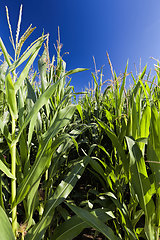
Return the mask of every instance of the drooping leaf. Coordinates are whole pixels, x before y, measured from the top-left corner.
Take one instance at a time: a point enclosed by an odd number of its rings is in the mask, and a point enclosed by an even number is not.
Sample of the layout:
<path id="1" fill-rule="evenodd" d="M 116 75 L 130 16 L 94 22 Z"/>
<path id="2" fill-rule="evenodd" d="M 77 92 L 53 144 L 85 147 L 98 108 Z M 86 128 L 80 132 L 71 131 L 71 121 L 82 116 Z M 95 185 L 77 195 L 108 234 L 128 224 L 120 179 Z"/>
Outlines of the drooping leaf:
<path id="1" fill-rule="evenodd" d="M 12 65 L 10 63 L 9 66 L 10 66 L 8 70 L 7 69 L 7 74 L 11 72 L 12 71 L 13 71 L 19 66 L 26 60 L 27 60 L 30 55 L 34 53 L 33 52 L 37 51 L 35 50 L 37 49 L 41 46 L 46 36 L 42 36 L 33 43 L 28 48 L 21 56 L 21 57 L 16 60 Z M 30 60 L 28 63 L 29 65 Z M 19 83 L 17 86 L 18 88 Z"/>
<path id="2" fill-rule="evenodd" d="M 11 65 L 10 57 L 8 53 L 2 40 L 0 36 L 0 48 L 1 48 L 4 55 L 6 61 L 9 66 Z"/>
<path id="3" fill-rule="evenodd" d="M 25 78 L 26 79 L 27 78 L 30 68 L 34 61 L 36 57 L 37 56 L 42 44 L 42 40 L 35 45 L 37 45 L 34 50 L 34 51 L 31 55 L 29 59 L 24 68 L 19 77 L 15 83 L 15 91 L 17 91 L 23 82 Z"/>
<path id="4" fill-rule="evenodd" d="M 144 159 L 140 150 L 137 143 L 132 139 L 130 137 L 126 137 L 128 147 L 130 155 L 130 163 L 131 179 L 131 183 L 134 189 L 134 190 L 138 197 L 139 203 L 145 214 L 145 218 L 146 222 L 145 223 L 146 233 L 149 239 L 150 237 L 154 235 L 154 230 L 153 223 L 155 216 L 155 206 L 152 198 L 153 192 L 151 186 L 151 185 L 147 172 Z"/>
<path id="5" fill-rule="evenodd" d="M 51 240 L 71 240 L 79 235 L 85 228 L 89 228 L 90 226 L 83 220 L 77 216 L 75 215 L 70 219 L 66 221 L 55 229 L 52 238 L 51 236 Z M 90 212 L 90 213 L 97 217 L 98 218 L 103 222 L 106 222 L 111 219 L 116 217 L 111 213 L 113 212 L 109 212 L 105 209 L 96 209 Z"/>
<path id="6" fill-rule="evenodd" d="M 57 86 L 59 83 L 59 81 L 62 79 L 58 79 L 60 80 L 58 81 L 47 89 L 37 100 L 30 112 L 26 118 L 23 124 L 23 126 L 22 126 L 16 139 L 15 142 L 13 142 L 14 145 L 16 141 L 17 143 L 18 141 L 20 136 L 24 129 L 28 124 L 31 119 L 38 115 L 39 110 L 48 102 L 48 100 L 52 95 L 55 91 Z"/>
<path id="7" fill-rule="evenodd" d="M 32 186 L 33 186 L 46 168 L 50 161 L 54 152 L 56 149 L 64 140 L 65 139 L 63 135 L 58 138 L 52 144 L 51 138 L 52 138 L 64 127 L 68 124 L 71 119 L 76 107 L 75 105 L 71 106 L 71 105 L 67 107 L 59 111 L 59 112 L 47 132 L 43 135 L 41 143 L 34 163 L 29 172 L 22 182 L 19 186 L 17 192 L 17 199 L 15 204 L 17 204 L 23 200 Z"/>
<path id="8" fill-rule="evenodd" d="M 66 74 L 66 76 L 76 73 L 88 70 L 89 69 L 83 68 L 76 68 L 76 69 L 68 71 Z"/>
<path id="9" fill-rule="evenodd" d="M 0 238 L 6 240 L 15 240 L 15 239 L 12 229 L 10 222 L 6 214 L 1 206 L 0 207 Z"/>
<path id="10" fill-rule="evenodd" d="M 132 223 L 130 218 L 128 209 L 127 208 L 124 203 L 122 205 L 119 201 L 115 195 L 111 192 L 107 192 L 106 195 L 110 197 L 110 198 L 114 203 L 116 207 L 119 211 L 120 212 L 123 224 L 123 226 L 126 232 L 129 237 L 129 239 L 133 240 L 137 240 L 137 237 L 133 229 Z"/>
<path id="11" fill-rule="evenodd" d="M 77 207 L 77 206 L 66 203 L 69 208 L 79 217 L 89 225 L 94 228 L 98 231 L 100 232 L 109 239 L 112 240 L 120 240 L 120 238 L 116 236 L 113 232 L 111 228 L 106 225 L 99 219 L 88 211 L 82 208 Z"/>
<path id="12" fill-rule="evenodd" d="M 34 226 L 27 234 L 25 240 L 31 240 L 29 239 L 36 240 L 41 240 L 43 235 L 44 234 L 52 219 L 55 208 L 65 200 L 73 189 L 75 185 L 82 175 L 90 159 L 88 156 L 86 156 L 79 162 L 78 162 L 68 174 L 66 178 L 60 183 L 55 191 L 54 195 L 47 201 L 43 215 L 41 221 Z"/>
<path id="13" fill-rule="evenodd" d="M 3 173 L 7 174 L 5 175 L 12 179 L 15 179 L 13 175 L 12 175 L 10 171 L 2 161 L 0 159 L 0 169 Z"/>

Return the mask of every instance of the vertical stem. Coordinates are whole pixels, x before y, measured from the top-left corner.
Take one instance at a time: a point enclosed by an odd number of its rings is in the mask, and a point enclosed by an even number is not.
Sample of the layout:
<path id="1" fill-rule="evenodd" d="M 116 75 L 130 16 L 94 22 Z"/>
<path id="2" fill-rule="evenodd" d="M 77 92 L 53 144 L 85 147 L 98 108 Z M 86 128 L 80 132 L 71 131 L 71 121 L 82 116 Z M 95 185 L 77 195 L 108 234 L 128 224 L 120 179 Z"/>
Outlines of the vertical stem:
<path id="1" fill-rule="evenodd" d="M 0 170 L 0 206 L 4 209 L 5 209 L 4 206 L 3 198 L 2 193 L 2 177 L 1 176 L 2 172 Z"/>
<path id="2" fill-rule="evenodd" d="M 156 240 L 159 240 L 159 228 L 157 226 L 156 233 Z"/>
<path id="3" fill-rule="evenodd" d="M 160 190 L 158 190 L 156 198 L 156 219 L 157 217 L 156 222 L 157 227 L 156 232 L 156 240 L 159 240 L 159 232 L 160 218 Z"/>
<path id="4" fill-rule="evenodd" d="M 45 191 L 45 204 L 47 200 L 48 191 L 48 188 L 46 186 Z M 45 179 L 47 182 L 48 178 L 48 168 L 45 173 Z"/>
<path id="5" fill-rule="evenodd" d="M 15 178 L 15 179 L 11 179 L 11 199 L 12 205 L 16 198 L 16 180 L 15 180 L 16 178 L 16 144 L 14 144 L 11 148 L 11 170 L 12 174 Z M 17 206 L 16 206 L 12 208 L 12 228 L 15 236 L 16 236 L 17 224 Z M 12 140 L 16 139 L 15 138 L 15 130 L 16 124 L 15 119 L 12 119 Z"/>
<path id="6" fill-rule="evenodd" d="M 22 232 L 21 240 L 24 240 L 24 234 Z"/>

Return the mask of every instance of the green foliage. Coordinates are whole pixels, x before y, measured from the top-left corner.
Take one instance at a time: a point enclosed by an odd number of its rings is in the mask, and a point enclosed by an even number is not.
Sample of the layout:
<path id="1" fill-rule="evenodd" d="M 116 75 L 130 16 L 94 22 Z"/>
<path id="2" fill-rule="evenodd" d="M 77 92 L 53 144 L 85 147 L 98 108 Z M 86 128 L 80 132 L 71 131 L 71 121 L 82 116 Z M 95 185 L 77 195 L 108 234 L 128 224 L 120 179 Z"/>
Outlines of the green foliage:
<path id="1" fill-rule="evenodd" d="M 48 35 L 43 35 L 35 41 L 21 54 L 21 49 L 23 44 L 34 29 L 30 26 L 19 40 L 19 33 L 22 7 L 21 6 L 15 43 L 13 37 L 7 9 L 7 18 L 11 35 L 11 40 L 15 53 L 13 61 L 0 37 L 0 47 L 3 54 L 4 60 L 0 66 L 0 218 L 1 222 L 0 226 L 3 239 L 50 239 L 57 240 L 66 239 L 70 240 L 75 238 L 87 228 L 94 229 L 94 236 L 102 234 L 104 239 L 135 239 L 158 240 L 160 223 L 160 138 L 160 109 L 159 90 L 160 80 L 159 65 L 156 66 L 156 71 L 158 83 L 155 83 L 156 76 L 150 81 L 150 71 L 147 76 L 147 66 L 135 77 L 127 73 L 128 61 L 123 75 L 117 76 L 107 55 L 111 69 L 112 78 L 103 91 L 103 69 L 92 74 L 93 80 L 93 88 L 85 90 L 77 104 L 74 89 L 70 84 L 69 75 L 86 70 L 82 68 L 66 71 L 66 64 L 61 55 L 60 36 L 57 42 L 57 55 L 50 60 L 48 48 Z M 44 42 L 44 49 L 42 55 L 38 61 L 38 69 L 40 78 L 39 82 L 36 81 L 37 73 L 31 68 Z M 128 75 L 133 78 L 133 87 L 127 90 L 125 86 Z M 21 70 L 18 75 L 19 65 Z M 23 70 L 22 63 L 25 63 Z"/>
<path id="2" fill-rule="evenodd" d="M 2 208 L 1 206 L 0 209 L 0 224 L 1 238 L 4 239 L 9 240 L 13 240 L 15 239 L 14 236 L 11 225 L 7 216 L 5 212 Z"/>

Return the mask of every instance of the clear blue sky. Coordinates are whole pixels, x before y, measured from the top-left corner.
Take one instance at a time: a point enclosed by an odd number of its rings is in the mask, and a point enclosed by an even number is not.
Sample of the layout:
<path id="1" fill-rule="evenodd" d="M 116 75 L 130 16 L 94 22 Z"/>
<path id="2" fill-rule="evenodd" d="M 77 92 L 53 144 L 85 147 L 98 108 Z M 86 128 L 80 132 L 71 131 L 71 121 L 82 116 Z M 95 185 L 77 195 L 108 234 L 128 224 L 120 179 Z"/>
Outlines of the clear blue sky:
<path id="1" fill-rule="evenodd" d="M 72 84 L 77 92 L 86 87 L 92 78 L 90 73 L 94 71 L 94 66 L 92 57 L 94 56 L 99 70 L 104 64 L 104 80 L 111 77 L 111 75 L 106 55 L 106 51 L 108 51 L 114 68 L 117 74 L 124 71 L 127 59 L 129 59 L 129 70 L 134 70 L 134 62 L 138 67 L 140 58 L 142 59 L 142 67 L 147 63 L 153 68 L 154 61 L 150 60 L 150 56 L 160 59 L 160 0 L 105 0 L 42 0 L 0 0 L 0 35 L 11 53 L 9 38 L 9 33 L 4 6 L 8 6 L 11 21 L 14 33 L 16 32 L 16 28 L 20 4 L 23 4 L 23 9 L 21 35 L 31 23 L 37 27 L 29 41 L 32 41 L 41 35 L 44 29 L 45 33 L 50 33 L 50 50 L 52 55 L 54 51 L 53 45 L 56 41 L 57 37 L 57 28 L 60 27 L 61 39 L 63 46 L 62 52 L 69 52 L 69 55 L 65 55 L 64 59 L 67 63 L 67 70 L 73 69 L 79 67 L 90 68 L 90 71 L 73 75 L 72 80 Z"/>

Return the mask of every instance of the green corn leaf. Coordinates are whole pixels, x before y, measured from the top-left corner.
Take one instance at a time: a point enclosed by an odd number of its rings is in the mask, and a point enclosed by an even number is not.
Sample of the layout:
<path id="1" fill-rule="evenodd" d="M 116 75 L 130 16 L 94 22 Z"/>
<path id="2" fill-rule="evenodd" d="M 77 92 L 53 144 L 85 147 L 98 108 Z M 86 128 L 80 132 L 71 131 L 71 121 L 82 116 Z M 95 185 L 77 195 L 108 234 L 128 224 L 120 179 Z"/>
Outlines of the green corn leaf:
<path id="1" fill-rule="evenodd" d="M 145 87 L 141 79 L 139 81 L 141 85 L 144 92 L 144 93 L 146 100 L 147 104 L 150 106 L 149 98 Z"/>
<path id="2" fill-rule="evenodd" d="M 17 137 L 13 143 L 12 142 L 13 146 L 16 142 L 18 142 L 20 136 L 24 129 L 28 124 L 31 119 L 31 118 L 35 118 L 35 117 L 38 113 L 41 108 L 46 104 L 47 104 L 48 100 L 53 94 L 56 90 L 61 80 L 62 82 L 63 80 L 63 78 L 68 75 L 82 71 L 84 71 L 87 69 L 81 69 L 77 68 L 79 69 L 75 69 L 68 72 L 63 76 L 47 89 L 45 91 L 36 102 L 33 107 L 29 114 L 25 120 L 25 121 Z"/>
<path id="3" fill-rule="evenodd" d="M 155 177 L 156 189 L 156 190 L 160 189 L 160 114 L 158 114 L 158 112 L 155 106 L 153 104 L 151 112 L 151 120 L 150 133 L 147 150 L 148 161 L 149 161 L 152 171 Z"/>
<path id="4" fill-rule="evenodd" d="M 50 163 L 53 152 L 56 149 L 51 150 L 51 142 L 45 146 L 45 152 L 41 149 L 41 145 L 39 148 L 38 156 L 37 156 L 33 165 L 28 173 L 18 187 L 17 192 L 17 198 L 13 205 L 14 206 L 21 202 L 32 188 L 32 187 L 40 177 L 43 173 L 49 163 Z"/>
<path id="5" fill-rule="evenodd" d="M 2 40 L 0 36 L 0 48 L 1 48 L 4 55 L 6 61 L 9 66 L 11 65 L 10 57 L 8 53 Z"/>
<path id="6" fill-rule="evenodd" d="M 140 76 L 139 75 L 139 79 L 143 80 L 144 77 L 146 73 L 147 65 L 146 65 L 143 70 Z"/>
<path id="7" fill-rule="evenodd" d="M 139 127 L 138 115 L 136 107 L 136 103 L 133 97 L 132 102 L 132 136 L 135 140 L 137 138 Z"/>
<path id="8" fill-rule="evenodd" d="M 85 68 L 76 68 L 76 69 L 68 71 L 65 75 L 67 76 L 72 74 L 84 71 L 89 70 Z"/>
<path id="9" fill-rule="evenodd" d="M 38 114 L 33 116 L 31 119 L 29 126 L 28 139 L 28 145 L 30 146 L 32 138 L 32 137 L 35 127 L 36 126 L 38 117 L 40 117 L 40 113 L 38 111 Z"/>
<path id="10" fill-rule="evenodd" d="M 17 103 L 16 98 L 15 90 L 14 85 L 12 81 L 12 79 L 9 73 L 6 77 L 5 82 L 6 91 L 7 103 L 9 107 L 10 112 L 13 119 L 17 119 L 18 117 Z"/>
<path id="11" fill-rule="evenodd" d="M 42 93 L 45 91 L 48 86 L 48 84 L 46 75 L 47 71 L 46 73 L 47 67 L 47 53 L 45 48 L 44 51 L 42 55 L 38 61 L 38 69 L 40 74 L 41 80 Z"/>
<path id="12" fill-rule="evenodd" d="M 23 94 L 23 90 L 21 87 L 18 91 L 17 97 L 18 109 L 19 118 L 19 122 L 20 128 L 23 124 L 24 120 L 24 103 L 25 99 Z"/>
<path id="13" fill-rule="evenodd" d="M 78 217 L 77 216 L 73 216 L 71 219 L 65 222 L 55 229 L 54 232 L 53 237 L 52 235 L 51 240 L 71 240 L 78 236 L 84 229 L 89 227 L 89 226 L 86 222 L 82 220 Z"/>
<path id="14" fill-rule="evenodd" d="M 76 106 L 82 121 L 83 123 L 83 113 L 82 108 L 80 104 L 79 104 Z"/>
<path id="15" fill-rule="evenodd" d="M 145 212 L 148 217 L 150 215 L 148 210 L 149 210 L 148 204 L 151 205 L 152 208 L 150 209 L 154 210 L 153 203 L 151 200 L 152 196 L 150 193 L 151 188 L 150 190 L 151 185 L 148 177 L 144 159 L 143 160 L 142 154 L 139 148 L 137 143 L 132 139 L 130 137 L 126 137 L 128 147 L 130 155 L 130 166 L 132 182 L 134 189 L 135 187 L 135 192 L 136 192 L 139 198 L 140 204 L 142 208 Z"/>
<path id="16" fill-rule="evenodd" d="M 27 231 L 30 228 L 33 222 L 33 216 L 35 209 L 37 206 L 39 201 L 38 190 L 40 182 L 40 178 L 34 185 L 30 191 L 27 197 L 27 202 L 26 200 L 27 206 L 27 215 L 28 213 L 27 220 L 28 222 L 27 227 Z"/>
<path id="17" fill-rule="evenodd" d="M 131 71 L 131 75 L 135 85 L 136 85 L 136 81 L 135 77 L 134 77 L 132 72 Z"/>
<path id="18" fill-rule="evenodd" d="M 47 103 L 49 98 L 52 96 L 56 89 L 59 83 L 59 81 L 62 79 L 59 79 L 56 83 L 50 86 L 37 100 L 30 112 L 26 118 L 15 141 L 13 144 L 15 144 L 15 142 L 19 142 L 18 141 L 20 136 L 24 129 L 28 124 L 31 119 L 38 115 L 39 110 Z"/>
<path id="19" fill-rule="evenodd" d="M 132 139 L 128 137 L 126 137 L 128 147 L 130 155 L 130 163 L 131 179 L 131 183 L 133 187 L 136 194 L 137 194 L 140 205 L 143 210 L 145 214 L 145 221 L 146 219 L 145 225 L 147 236 L 152 240 L 151 236 L 153 236 L 154 229 L 153 228 L 153 221 L 155 217 L 155 206 L 152 197 L 153 192 L 151 186 L 150 180 L 149 180 L 145 164 L 145 162 L 142 156 L 142 153 L 139 148 L 137 143 Z"/>
<path id="20" fill-rule="evenodd" d="M 3 173 L 7 174 L 5 175 L 12 179 L 16 179 L 14 177 L 4 163 L 0 160 L 0 169 Z"/>
<path id="21" fill-rule="evenodd" d="M 106 177 L 104 169 L 102 167 L 96 160 L 92 159 L 92 161 L 90 161 L 90 164 L 93 169 L 102 176 L 102 177 L 106 182 Z"/>
<path id="22" fill-rule="evenodd" d="M 66 221 L 55 229 L 53 234 L 51 238 L 51 240 L 71 240 L 79 235 L 85 228 L 89 228 L 90 226 L 83 220 L 77 216 L 75 215 L 70 219 Z M 90 212 L 90 213 L 99 218 L 102 222 L 106 222 L 111 219 L 116 217 L 110 212 L 109 212 L 105 209 L 95 209 L 95 210 Z"/>
<path id="23" fill-rule="evenodd" d="M 90 159 L 88 156 L 85 156 L 82 161 L 78 162 L 68 174 L 66 178 L 61 182 L 55 191 L 54 195 L 47 201 L 43 215 L 41 221 L 34 226 L 27 234 L 25 240 L 31 240 L 29 239 L 36 240 L 41 240 L 43 235 L 45 232 L 51 221 L 53 217 L 54 209 L 65 200 L 73 189 L 75 185 L 82 175 Z"/>
<path id="24" fill-rule="evenodd" d="M 52 145 L 51 139 L 64 127 L 69 123 L 72 117 L 75 110 L 76 106 L 69 106 L 60 111 L 52 124 L 46 133 L 43 135 L 41 143 L 34 163 L 29 172 L 25 178 L 19 186 L 17 192 L 17 200 L 15 204 L 17 204 L 22 201 L 27 194 L 30 189 L 36 182 L 44 171 L 50 161 L 55 150 L 69 135 L 64 136 L 57 138 L 53 143 Z"/>
<path id="25" fill-rule="evenodd" d="M 28 155 L 29 149 L 27 143 L 27 133 L 25 129 L 20 136 L 19 147 L 21 162 L 21 166 L 24 166 L 28 160 Z M 21 88 L 23 87 L 19 88 L 18 92 L 17 96 L 18 95 L 17 99 L 18 105 L 18 122 L 20 129 L 23 124 L 25 119 L 24 110 L 25 102 L 25 98 L 23 92 L 23 88 Z"/>
<path id="26" fill-rule="evenodd" d="M 124 205 L 126 204 L 121 204 L 117 198 L 113 193 L 109 192 L 106 193 L 106 194 L 113 202 L 119 211 L 121 215 L 122 220 L 124 227 L 124 228 L 129 236 L 130 238 L 128 239 L 133 240 L 137 240 L 137 237 L 133 229 L 133 228 L 129 215 L 129 211 L 128 211 L 126 206 Z"/>
<path id="27" fill-rule="evenodd" d="M 31 58 L 31 59 L 35 58 L 33 57 L 34 55 L 33 53 L 38 49 L 39 49 L 43 42 L 45 38 L 45 36 L 44 36 L 40 37 L 40 38 L 36 40 L 34 44 L 30 44 L 33 46 L 31 46 L 23 53 L 21 57 L 16 60 L 12 65 L 9 64 L 10 67 L 8 68 L 7 73 L 7 74 L 12 71 L 13 71 L 19 66 L 26 60 L 27 60 L 30 55 L 33 54 Z M 28 64 L 28 66 L 30 62 L 29 60 Z"/>
<path id="28" fill-rule="evenodd" d="M 8 129 L 8 127 L 4 120 L 2 121 L 0 118 L 0 128 L 8 144 L 8 146 L 10 146 L 12 139 L 11 140 L 11 135 Z"/>
<path id="29" fill-rule="evenodd" d="M 3 197 L 2 183 L 2 175 L 0 171 L 0 206 L 5 210 L 4 202 Z"/>
<path id="30" fill-rule="evenodd" d="M 8 119 L 10 118 L 6 118 L 8 111 L 6 108 L 5 92 L 4 86 L 5 84 L 5 75 L 8 65 L 6 61 L 4 61 L 0 66 L 0 117 L 4 123 L 5 121 L 6 123 L 6 119 L 10 120 Z"/>
<path id="31" fill-rule="evenodd" d="M 95 97 L 97 104 L 99 101 L 99 96 L 98 87 L 98 83 L 94 74 L 92 72 L 92 76 L 94 81 L 94 86 L 95 84 L 94 89 L 95 93 Z"/>
<path id="32" fill-rule="evenodd" d="M 151 168 L 154 178 L 155 186 L 157 198 L 156 207 L 156 213 L 157 225 L 159 225 L 160 223 L 160 115 L 157 110 L 155 106 L 156 105 L 152 105 L 151 112 L 151 120 L 150 133 L 147 148 L 147 159 Z"/>
<path id="33" fill-rule="evenodd" d="M 142 114 L 142 116 L 140 126 L 140 136 L 138 137 L 143 138 L 148 138 L 149 134 L 150 123 L 151 119 L 151 110 L 150 106 L 147 105 L 144 110 Z"/>
<path id="34" fill-rule="evenodd" d="M 118 102 L 118 106 L 120 109 L 120 107 L 122 103 L 122 97 L 124 90 L 126 80 L 126 76 L 128 67 L 128 60 L 126 66 L 123 79 L 120 91 L 120 94 Z"/>
<path id="35" fill-rule="evenodd" d="M 2 207 L 0 205 L 0 238 L 4 240 L 15 240 L 15 239 L 12 229 L 11 225 L 7 216 Z"/>
<path id="36" fill-rule="evenodd" d="M 109 111 L 106 109 L 105 108 L 106 117 L 111 124 L 112 124 L 113 119 L 113 115 L 109 112 L 111 111 Z"/>
<path id="37" fill-rule="evenodd" d="M 140 123 L 140 133 L 139 137 L 142 138 L 148 138 L 150 131 L 151 114 L 151 110 L 150 106 L 147 105 L 143 111 L 142 116 Z M 144 149 L 145 143 L 141 143 L 143 142 L 139 143 L 140 150 L 143 152 L 144 155 Z"/>
<path id="38" fill-rule="evenodd" d="M 63 81 L 60 82 L 58 92 L 57 93 L 61 102 L 62 98 L 63 100 L 64 94 L 65 85 L 66 81 L 64 76 Z M 59 74 L 60 76 L 65 75 L 66 65 L 66 64 L 61 58 L 60 64 L 61 62 L 60 66 L 59 70 L 58 68 Z"/>
<path id="39" fill-rule="evenodd" d="M 156 150 L 153 147 L 150 142 L 150 140 L 147 146 L 147 161 L 148 161 L 152 172 L 154 177 L 154 181 L 156 192 L 155 190 L 157 198 L 155 199 L 157 200 L 156 203 L 156 213 L 157 225 L 159 225 L 160 223 L 160 204 L 159 206 L 160 202 L 160 162 L 159 155 L 158 155 Z"/>
<path id="40" fill-rule="evenodd" d="M 78 207 L 74 205 L 72 205 L 68 203 L 66 203 L 69 208 L 79 217 L 84 221 L 90 226 L 94 228 L 98 231 L 102 233 L 108 239 L 113 240 L 120 240 L 120 238 L 116 236 L 113 232 L 111 228 L 106 225 L 99 219 L 88 211 L 84 209 Z"/>
<path id="41" fill-rule="evenodd" d="M 78 151 L 78 144 L 74 137 L 70 136 L 70 138 L 71 138 L 73 143 L 74 143 L 75 148 L 76 148 L 78 154 L 79 149 Z"/>
<path id="42" fill-rule="evenodd" d="M 37 123 L 37 119 L 41 119 L 39 111 L 38 114 L 33 116 L 30 122 L 28 136 L 28 146 L 30 146 L 31 141 L 35 126 Z M 36 96 L 34 90 L 32 86 L 28 80 L 27 78 L 27 91 L 28 89 L 27 99 L 30 99 L 32 103 L 35 103 L 36 101 Z"/>
<path id="43" fill-rule="evenodd" d="M 160 119 L 160 114 L 158 112 L 156 107 L 154 106 L 156 105 L 152 105 L 151 110 L 151 131 L 150 142 L 154 149 L 157 151 L 159 157 L 160 141 L 160 125 L 159 127 Z"/>
<path id="44" fill-rule="evenodd" d="M 136 98 L 139 92 L 140 86 L 140 81 L 138 81 L 135 86 L 133 90 L 132 95 L 131 97 L 134 98 Z"/>
<path id="45" fill-rule="evenodd" d="M 110 155 L 103 146 L 99 145 L 98 146 L 105 154 L 106 152 L 106 154 L 109 159 L 111 163 L 112 161 L 111 156 Z M 104 162 L 103 164 L 105 164 Z"/>
<path id="46" fill-rule="evenodd" d="M 27 95 L 27 99 L 31 99 L 33 102 L 34 104 L 36 101 L 36 95 L 32 86 L 28 79 L 27 80 L 27 91 L 28 91 Z"/>
<path id="47" fill-rule="evenodd" d="M 128 177 L 129 175 L 129 164 L 126 160 L 126 156 L 122 146 L 117 137 L 115 134 L 115 133 L 112 132 L 105 123 L 97 119 L 96 120 L 100 126 L 104 129 L 108 136 L 111 140 L 113 145 L 117 150 L 117 151 L 120 156 L 123 163 L 124 169 Z"/>
<path id="48" fill-rule="evenodd" d="M 5 60 L 0 66 L 0 84 L 5 82 L 5 76 L 8 66 L 7 62 Z M 3 85 L 3 87 L 4 87 L 4 86 Z"/>
<path id="49" fill-rule="evenodd" d="M 55 113 L 56 117 L 51 121 L 51 125 L 49 129 L 44 133 L 43 138 L 42 138 L 44 143 L 48 142 L 51 137 L 53 138 L 63 127 L 67 126 L 67 125 L 70 121 L 73 115 L 76 108 L 76 106 L 74 105 L 70 105 L 61 110 L 56 114 Z"/>
<path id="50" fill-rule="evenodd" d="M 50 178 L 54 178 L 54 177 L 56 174 L 59 167 L 59 161 L 61 157 L 62 157 L 64 153 L 68 151 L 69 147 L 70 149 L 71 147 L 74 143 L 71 137 L 69 136 L 73 136 L 75 139 L 80 133 L 81 132 L 77 131 L 74 130 L 69 133 L 68 138 L 67 136 L 65 137 L 64 134 L 60 136 L 63 138 L 65 138 L 65 140 L 64 141 L 59 147 L 58 151 L 55 152 L 53 156 L 53 161 L 52 159 L 51 165 L 49 170 L 50 174 L 49 173 Z M 64 158 L 64 161 L 62 163 L 66 160 Z"/>
<path id="51" fill-rule="evenodd" d="M 15 83 L 15 91 L 17 91 L 22 84 L 24 80 L 25 79 L 29 76 L 28 75 L 30 68 L 34 61 L 36 57 L 37 56 L 42 44 L 42 40 L 36 47 L 36 48 L 32 54 L 31 55 L 29 59 L 24 68 L 19 77 Z"/>

